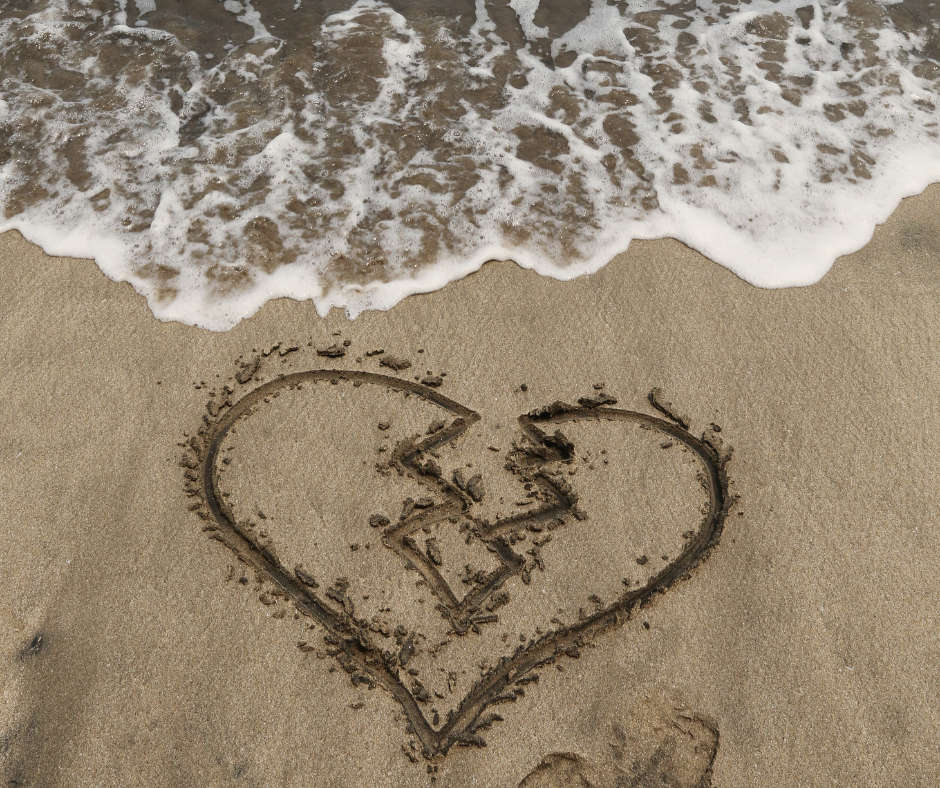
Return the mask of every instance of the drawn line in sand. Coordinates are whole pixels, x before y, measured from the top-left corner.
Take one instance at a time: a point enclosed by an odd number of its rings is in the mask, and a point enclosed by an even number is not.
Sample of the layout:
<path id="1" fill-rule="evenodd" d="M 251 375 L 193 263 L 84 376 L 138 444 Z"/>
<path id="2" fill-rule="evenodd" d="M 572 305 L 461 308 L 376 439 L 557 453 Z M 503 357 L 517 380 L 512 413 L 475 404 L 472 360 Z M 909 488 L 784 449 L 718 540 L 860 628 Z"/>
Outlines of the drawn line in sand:
<path id="1" fill-rule="evenodd" d="M 427 386 L 385 375 L 359 371 L 320 369 L 287 374 L 260 385 L 233 403 L 212 406 L 198 434 L 188 442 L 194 456 L 184 458 L 189 493 L 197 499 L 190 508 L 206 521 L 205 529 L 259 575 L 274 583 L 301 613 L 323 626 L 332 655 L 355 681 L 384 686 L 401 706 L 426 758 L 443 758 L 454 745 L 485 745 L 481 732 L 502 719 L 491 707 L 516 700 L 537 677 L 536 670 L 564 657 L 578 656 L 582 648 L 603 633 L 623 625 L 637 612 L 691 573 L 717 544 L 731 502 L 725 468 L 731 452 L 722 453 L 707 433 L 698 438 L 660 403 L 656 391 L 650 400 L 667 418 L 609 406 L 610 398 L 584 399 L 576 406 L 558 403 L 518 417 L 526 444 L 511 451 L 508 468 L 541 487 L 543 506 L 491 524 L 472 516 L 473 490 L 448 480 L 426 454 L 462 436 L 481 415 Z M 391 460 L 404 474 L 436 493 L 444 502 L 418 509 L 383 529 L 383 542 L 424 578 L 456 635 L 462 635 L 496 618 L 485 607 L 509 578 L 526 572 L 527 561 L 514 550 L 508 535 L 520 529 L 551 522 L 558 526 L 586 516 L 577 507 L 577 493 L 545 471 L 545 465 L 569 458 L 575 450 L 559 427 L 579 421 L 628 422 L 659 433 L 689 449 L 701 463 L 699 479 L 709 498 L 699 528 L 687 533 L 682 552 L 642 586 L 625 590 L 616 601 L 573 624 L 559 628 L 522 645 L 485 672 L 443 723 L 431 724 L 400 674 L 398 660 L 374 645 L 364 622 L 318 593 L 302 569 L 290 571 L 280 561 L 273 549 L 257 539 L 237 518 L 220 491 L 220 450 L 234 425 L 276 393 L 316 381 L 349 382 L 356 386 L 371 385 L 418 396 L 451 414 L 453 422 L 423 438 L 400 441 Z M 451 521 L 456 517 L 473 522 L 475 535 L 494 551 L 501 568 L 459 599 L 432 561 L 411 537 L 428 525 Z"/>

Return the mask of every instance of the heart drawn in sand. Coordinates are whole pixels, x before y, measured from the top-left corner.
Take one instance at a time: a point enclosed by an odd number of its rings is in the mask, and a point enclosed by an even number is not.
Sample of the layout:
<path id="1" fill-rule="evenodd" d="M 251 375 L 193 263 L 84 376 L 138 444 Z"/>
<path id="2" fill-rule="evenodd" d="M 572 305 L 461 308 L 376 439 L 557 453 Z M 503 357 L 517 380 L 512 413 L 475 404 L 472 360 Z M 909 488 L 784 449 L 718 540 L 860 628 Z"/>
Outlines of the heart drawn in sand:
<path id="1" fill-rule="evenodd" d="M 539 504 L 494 523 L 473 514 L 481 494 L 457 471 L 448 479 L 433 458 L 441 448 L 453 447 L 480 418 L 479 414 L 428 386 L 381 374 L 346 370 L 312 370 L 283 375 L 238 396 L 233 391 L 222 405 L 211 403 L 198 435 L 188 441 L 192 453 L 183 459 L 188 492 L 195 500 L 191 507 L 205 522 L 204 528 L 300 612 L 323 628 L 330 655 L 359 683 L 382 686 L 398 701 L 425 758 L 444 757 L 453 745 L 483 745 L 481 731 L 502 719 L 491 707 L 519 698 L 537 677 L 536 669 L 567 657 L 577 657 L 583 647 L 602 634 L 625 624 L 633 614 L 689 575 L 717 543 L 730 504 L 725 467 L 731 453 L 721 453 L 712 433 L 698 437 L 654 394 L 649 401 L 663 416 L 612 407 L 617 401 L 604 394 L 581 399 L 576 406 L 559 403 L 520 416 L 521 440 L 514 445 L 505 468 L 523 480 Z M 539 534 L 585 519 L 589 513 L 580 508 L 578 493 L 557 468 L 572 460 L 576 448 L 563 432 L 581 422 L 633 424 L 689 451 L 700 467 L 697 476 L 705 495 L 698 526 L 684 533 L 680 552 L 640 585 L 627 586 L 611 604 L 600 604 L 576 621 L 539 634 L 505 654 L 495 666 L 489 667 L 442 722 L 436 712 L 430 722 L 421 705 L 427 698 L 407 684 L 408 641 L 397 653 L 382 649 L 341 588 L 322 591 L 302 565 L 289 570 L 270 543 L 239 518 L 221 487 L 224 445 L 231 442 L 235 426 L 282 394 L 318 382 L 374 387 L 400 393 L 441 410 L 446 417 L 424 435 L 398 441 L 386 464 L 433 495 L 417 504 L 409 498 L 397 523 L 377 516 L 371 524 L 385 547 L 401 557 L 401 572 L 418 574 L 435 598 L 436 607 L 454 638 L 464 637 L 499 620 L 498 608 L 509 598 L 500 591 L 512 577 L 528 584 L 534 561 L 515 545 L 519 533 Z M 496 560 L 496 567 L 461 592 L 441 573 L 439 557 L 430 549 L 421 550 L 416 537 L 431 527 L 455 527 L 459 519 Z M 577 523 L 599 529 L 605 523 Z"/>

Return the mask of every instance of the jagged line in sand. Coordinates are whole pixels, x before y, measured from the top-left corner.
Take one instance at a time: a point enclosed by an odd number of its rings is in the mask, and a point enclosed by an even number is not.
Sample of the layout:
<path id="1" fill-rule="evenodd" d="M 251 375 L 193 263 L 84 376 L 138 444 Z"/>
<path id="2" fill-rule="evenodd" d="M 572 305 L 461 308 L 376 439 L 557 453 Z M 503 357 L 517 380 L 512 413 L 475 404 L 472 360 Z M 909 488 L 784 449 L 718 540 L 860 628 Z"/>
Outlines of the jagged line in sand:
<path id="1" fill-rule="evenodd" d="M 533 450 L 520 450 L 530 464 L 528 472 L 552 500 L 545 507 L 490 524 L 467 515 L 473 502 L 463 489 L 447 481 L 433 463 L 421 464 L 425 453 L 462 435 L 480 418 L 478 413 L 425 386 L 381 374 L 342 370 L 313 370 L 284 375 L 261 385 L 232 404 L 223 403 L 214 422 L 206 416 L 198 436 L 188 442 L 197 459 L 186 463 L 190 493 L 202 499 L 190 507 L 208 522 L 204 529 L 263 577 L 275 584 L 300 611 L 322 625 L 334 656 L 348 673 L 387 689 L 402 707 L 427 759 L 444 757 L 454 744 L 484 745 L 479 732 L 501 719 L 496 713 L 483 714 L 493 705 L 513 701 L 524 694 L 523 685 L 537 678 L 533 671 L 563 656 L 570 656 L 604 632 L 626 623 L 634 614 L 692 572 L 717 543 L 731 502 L 725 468 L 731 453 L 722 454 L 707 437 L 697 438 L 679 423 L 637 412 L 604 406 L 572 406 L 559 403 L 519 417 L 520 428 Z M 565 517 L 574 512 L 577 496 L 544 472 L 544 465 L 563 458 L 556 437 L 547 436 L 540 428 L 584 420 L 626 421 L 664 434 L 689 448 L 702 464 L 701 482 L 709 497 L 707 512 L 678 557 L 646 582 L 577 623 L 554 630 L 518 648 L 482 676 L 441 726 L 433 728 L 398 673 L 397 656 L 374 646 L 366 628 L 351 615 L 324 602 L 298 571 L 291 573 L 281 563 L 273 549 L 256 541 L 241 525 L 219 491 L 218 460 L 223 441 L 237 421 L 275 392 L 318 380 L 377 385 L 417 395 L 452 414 L 452 423 L 422 440 L 401 441 L 392 460 L 410 477 L 444 497 L 444 502 L 422 510 L 385 529 L 382 541 L 424 577 L 458 635 L 477 625 L 480 607 L 512 576 L 523 571 L 525 561 L 511 547 L 503 535 L 532 523 Z M 459 600 L 433 564 L 408 537 L 417 530 L 461 515 L 475 523 L 474 534 L 493 547 L 503 566 L 492 577 Z"/>

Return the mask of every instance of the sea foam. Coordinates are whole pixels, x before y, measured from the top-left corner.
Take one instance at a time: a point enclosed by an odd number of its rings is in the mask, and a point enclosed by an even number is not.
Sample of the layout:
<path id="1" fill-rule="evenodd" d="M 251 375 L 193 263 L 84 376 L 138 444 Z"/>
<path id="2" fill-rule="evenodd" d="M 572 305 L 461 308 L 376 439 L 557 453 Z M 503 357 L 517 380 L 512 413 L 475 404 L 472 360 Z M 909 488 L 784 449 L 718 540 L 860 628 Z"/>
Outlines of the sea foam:
<path id="1" fill-rule="evenodd" d="M 178 0 L 38 0 L 8 4 L 0 16 L 0 230 L 16 229 L 51 254 L 92 257 L 109 277 L 134 284 L 158 317 L 219 330 L 229 328 L 276 296 L 314 300 L 318 311 L 387 309 L 411 293 L 435 290 L 495 259 L 509 259 L 548 276 L 569 279 L 599 269 L 636 238 L 675 237 L 761 288 L 806 285 L 819 281 L 837 257 L 862 247 L 901 199 L 940 179 L 940 14 L 932 2 L 761 0 L 729 2 L 569 0 L 460 0 L 437 4 L 407 0 L 285 0 L 182 3 Z"/>

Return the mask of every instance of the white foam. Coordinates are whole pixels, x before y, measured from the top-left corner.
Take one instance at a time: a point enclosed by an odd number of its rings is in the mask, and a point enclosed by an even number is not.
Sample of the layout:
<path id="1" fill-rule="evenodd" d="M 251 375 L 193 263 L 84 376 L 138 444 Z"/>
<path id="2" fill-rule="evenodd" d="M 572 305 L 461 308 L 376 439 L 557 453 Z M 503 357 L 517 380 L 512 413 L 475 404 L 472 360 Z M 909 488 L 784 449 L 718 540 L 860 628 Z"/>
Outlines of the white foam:
<path id="1" fill-rule="evenodd" d="M 110 17 L 82 4 L 51 0 L 26 20 L 0 19 L 0 53 L 10 54 L 27 39 L 45 51 L 47 71 L 81 73 L 82 84 L 40 85 L 11 70 L 0 93 L 0 130 L 16 154 L 0 165 L 0 206 L 39 186 L 47 195 L 0 222 L 0 231 L 14 228 L 52 254 L 93 257 L 109 277 L 134 284 L 159 318 L 226 330 L 277 296 L 313 300 L 321 315 L 338 306 L 355 316 L 365 309 L 388 309 L 409 294 L 435 290 L 495 259 L 509 259 L 543 274 L 566 280 L 599 269 L 635 238 L 675 237 L 760 287 L 801 286 L 819 281 L 837 257 L 862 247 L 901 200 L 940 180 L 938 73 L 918 53 L 926 35 L 894 30 L 886 19 L 877 27 L 850 15 L 846 3 L 814 3 L 808 20 L 805 0 L 754 0 L 738 9 L 704 2 L 690 15 L 662 16 L 654 28 L 636 16 L 664 9 L 656 0 L 632 1 L 628 9 L 594 0 L 589 16 L 550 44 L 555 68 L 535 49 L 513 52 L 477 0 L 477 18 L 464 41 L 424 20 L 410 20 L 378 0 L 359 0 L 323 21 L 315 42 L 280 39 L 249 0 L 226 0 L 222 11 L 250 29 L 247 45 L 229 46 L 207 64 L 164 30 L 129 25 L 127 2 L 116 2 Z M 535 23 L 538 1 L 511 0 L 522 30 L 533 43 L 549 33 Z M 496 84 L 509 99 L 499 105 L 473 103 L 472 90 Z M 84 176 L 79 178 L 65 143 L 79 138 L 85 147 Z M 113 73 L 105 65 L 132 50 L 136 67 Z M 509 58 L 522 79 L 498 84 Z M 160 9 L 160 0 L 134 0 L 140 14 Z M 876 19 L 881 6 L 860 0 L 855 3 Z M 77 42 L 67 32 L 78 23 L 90 31 Z M 519 135 L 548 134 L 526 148 Z M 286 61 L 300 46 L 316 56 Z M 349 95 L 335 93 L 347 70 Z M 421 146 L 407 148 L 408 135 L 423 135 Z M 465 96 L 446 93 L 461 84 Z"/>

